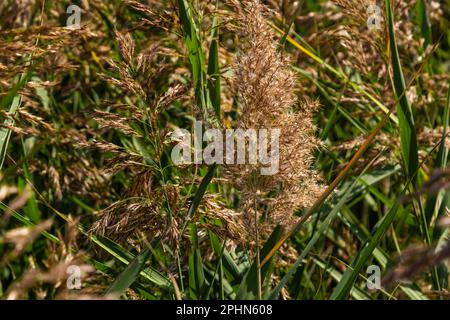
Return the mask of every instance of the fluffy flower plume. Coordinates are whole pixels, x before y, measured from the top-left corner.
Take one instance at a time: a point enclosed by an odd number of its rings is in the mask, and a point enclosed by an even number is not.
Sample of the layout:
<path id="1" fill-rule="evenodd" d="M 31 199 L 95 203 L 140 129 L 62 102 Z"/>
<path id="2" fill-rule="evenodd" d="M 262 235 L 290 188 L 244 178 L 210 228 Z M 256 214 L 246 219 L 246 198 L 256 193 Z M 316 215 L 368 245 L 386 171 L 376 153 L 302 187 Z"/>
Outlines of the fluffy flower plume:
<path id="1" fill-rule="evenodd" d="M 273 39 L 274 35 L 267 23 L 264 15 L 265 7 L 256 0 L 252 0 L 245 3 L 241 24 L 243 39 L 237 64 L 237 84 L 240 100 L 240 116 L 237 127 L 248 129 L 280 129 L 279 148 L 279 172 L 274 175 L 261 175 L 257 165 L 242 165 L 229 169 L 233 172 L 237 187 L 242 191 L 242 205 L 248 231 L 253 233 L 255 224 L 254 217 L 257 216 L 261 231 L 272 227 L 276 224 L 289 225 L 295 220 L 294 212 L 299 209 L 310 206 L 320 193 L 319 176 L 311 168 L 314 150 L 321 144 L 314 135 L 314 126 L 312 122 L 312 114 L 317 108 L 317 104 L 310 101 L 299 103 L 296 93 L 296 76 L 289 68 L 289 61 L 277 51 L 277 42 Z"/>

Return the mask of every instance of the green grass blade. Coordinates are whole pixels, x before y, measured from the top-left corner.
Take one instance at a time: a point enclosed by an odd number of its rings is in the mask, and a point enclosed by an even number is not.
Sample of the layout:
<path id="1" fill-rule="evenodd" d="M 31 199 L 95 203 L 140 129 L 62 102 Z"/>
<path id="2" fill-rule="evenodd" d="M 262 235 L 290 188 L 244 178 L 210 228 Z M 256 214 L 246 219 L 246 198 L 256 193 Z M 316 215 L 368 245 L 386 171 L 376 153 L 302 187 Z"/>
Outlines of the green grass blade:
<path id="1" fill-rule="evenodd" d="M 216 279 L 217 275 L 220 271 L 222 268 L 222 260 L 225 247 L 223 245 L 220 253 L 218 259 L 217 265 L 214 272 L 213 277 L 210 283 L 208 290 L 206 294 L 206 299 L 209 299 L 213 289 L 214 281 Z M 221 283 L 221 294 L 222 300 L 224 295 L 223 290 L 223 283 Z"/>
<path id="2" fill-rule="evenodd" d="M 437 287 L 444 288 L 449 288 L 449 282 L 450 268 L 447 263 L 442 263 L 436 266 L 434 271 L 437 276 L 438 283 Z M 436 248 L 436 252 L 440 252 L 450 241 L 450 228 L 447 227 L 439 231 L 440 235 L 438 239 Z M 444 216 L 447 212 L 447 208 L 450 207 L 450 192 L 447 191 L 444 195 L 441 205 L 438 212 L 440 216 Z"/>
<path id="3" fill-rule="evenodd" d="M 428 224 L 431 224 L 433 217 L 437 219 L 443 217 L 446 213 L 447 204 L 450 197 L 450 193 L 447 191 L 443 194 L 436 194 L 429 195 L 428 199 L 427 199 L 425 212 Z M 442 139 L 436 160 L 435 167 L 437 169 L 444 169 L 447 167 L 448 157 L 448 150 L 445 142 L 447 134 L 449 121 L 450 99 L 450 86 L 449 86 L 446 103 L 443 116 L 443 128 Z M 433 274 L 435 277 L 434 289 L 439 290 L 443 288 L 448 288 L 448 282 L 450 271 L 448 266 L 444 263 L 443 263 L 433 268 Z M 432 234 L 434 239 L 438 238 L 438 243 L 436 251 L 440 249 L 448 238 L 448 228 L 444 230 L 433 229 Z M 438 199 L 442 199 L 440 206 Z"/>
<path id="4" fill-rule="evenodd" d="M 426 4 L 424 0 L 417 0 L 416 5 L 416 12 L 419 25 L 420 25 L 422 36 L 424 39 L 424 50 L 428 45 L 432 44 L 432 32 L 430 23 L 427 12 L 427 8 Z"/>
<path id="5" fill-rule="evenodd" d="M 4 162 L 6 155 L 8 146 L 11 134 L 11 129 L 7 127 L 10 126 L 14 125 L 14 120 L 10 119 L 6 119 L 3 123 L 4 127 L 0 128 L 0 171 L 3 167 Z M 10 116 L 16 115 L 15 114 L 21 103 L 21 98 L 20 96 L 16 96 L 13 100 L 10 108 L 8 112 Z"/>
<path id="6" fill-rule="evenodd" d="M 0 99 L 0 112 L 9 106 L 9 110 L 8 113 L 10 116 L 14 116 L 21 104 L 22 97 L 18 93 L 20 89 L 24 87 L 29 80 L 31 76 L 32 71 L 28 69 L 28 72 L 21 75 L 19 80 L 14 86 L 7 94 L 6 96 Z M 3 126 L 0 130 L 0 170 L 2 170 L 11 133 L 11 129 Z M 14 121 L 10 119 L 6 119 L 3 123 L 4 126 L 10 126 L 14 125 Z"/>
<path id="7" fill-rule="evenodd" d="M 396 41 L 396 37 L 394 27 L 394 22 L 390 0 L 385 0 L 386 10 L 386 14 L 388 25 L 390 41 L 390 46 L 393 71 L 393 78 L 396 95 L 400 98 L 397 110 L 400 130 L 400 141 L 402 153 L 405 165 L 406 174 L 408 178 L 411 178 L 418 169 L 419 164 L 418 155 L 418 149 L 415 125 L 412 110 L 406 94 L 404 94 L 406 87 L 405 78 L 403 73 L 398 49 Z"/>
<path id="8" fill-rule="evenodd" d="M 217 168 L 217 164 L 212 164 L 208 169 L 208 171 L 206 175 L 203 179 L 198 189 L 191 205 L 188 211 L 188 219 L 192 219 L 201 201 L 202 200 L 207 188 L 214 176 Z"/>
<path id="9" fill-rule="evenodd" d="M 186 0 L 178 0 L 180 19 L 183 27 L 185 44 L 186 44 L 188 51 L 188 55 L 191 67 L 192 76 L 195 88 L 197 104 L 202 108 L 205 119 L 211 119 L 210 111 L 214 111 L 212 108 L 209 96 L 207 76 L 204 53 L 202 47 L 202 43 L 200 39 L 200 33 L 195 22 L 193 15 L 193 10 L 190 3 Z"/>
<path id="10" fill-rule="evenodd" d="M 432 195 L 434 194 L 428 196 L 425 209 L 426 220 L 428 225 L 430 225 L 433 218 L 436 214 L 438 210 L 438 195 Z M 448 150 L 446 146 L 445 142 L 440 144 L 440 145 L 437 157 L 436 156 L 435 167 L 437 169 L 442 169 L 446 168 L 448 157 Z M 444 108 L 443 115 L 443 126 L 442 141 L 445 141 L 448 129 L 449 116 L 450 102 L 450 86 L 447 95 L 447 99 L 446 104 Z"/>
<path id="11" fill-rule="evenodd" d="M 120 297 L 133 283 L 136 279 L 143 268 L 151 252 L 149 248 L 147 248 L 134 258 L 121 274 L 117 277 L 113 283 L 108 289 L 105 294 L 108 295 L 112 295 L 116 297 Z"/>
<path id="12" fill-rule="evenodd" d="M 449 113 L 450 107 L 450 84 L 449 87 L 447 94 L 447 98 L 443 116 L 443 127 L 442 140 L 444 141 L 440 146 L 435 166 L 438 168 L 445 168 L 447 164 L 448 158 L 448 150 L 446 146 L 445 139 L 447 135 L 448 131 L 449 122 L 450 116 L 449 117 L 450 111 Z"/>
<path id="13" fill-rule="evenodd" d="M 8 212 L 13 217 L 25 225 L 29 227 L 35 227 L 38 225 L 29 219 L 29 218 L 22 215 L 16 211 L 14 210 L 10 210 L 10 209 L 6 204 L 1 201 L 0 202 L 0 209 L 4 212 Z M 46 238 L 53 242 L 58 243 L 61 241 L 55 236 L 47 231 L 42 231 L 41 234 Z"/>
<path id="14" fill-rule="evenodd" d="M 313 261 L 321 268 L 325 271 L 330 274 L 333 279 L 338 282 L 341 280 L 342 276 L 341 272 L 340 272 L 335 268 L 332 266 L 325 263 L 324 261 L 317 257 L 312 257 Z M 350 293 L 352 297 L 358 300 L 371 300 L 371 297 L 365 292 L 358 288 L 353 288 Z"/>
<path id="15" fill-rule="evenodd" d="M 413 284 L 406 284 L 399 287 L 409 296 L 412 300 L 429 300 L 429 299 L 425 294 L 421 292 L 419 287 L 417 285 Z"/>
<path id="16" fill-rule="evenodd" d="M 221 105 L 221 86 L 220 77 L 219 54 L 219 20 L 217 16 L 213 17 L 212 34 L 212 38 L 210 47 L 209 51 L 208 68 L 208 84 L 209 96 L 217 117 L 220 119 Z"/>
<path id="17" fill-rule="evenodd" d="M 242 277 L 242 271 L 232 258 L 230 254 L 222 245 L 219 240 L 218 236 L 213 233 L 214 232 L 209 231 L 209 235 L 212 247 L 216 255 L 220 256 L 223 249 L 222 260 L 223 266 L 225 270 L 230 276 L 234 280 L 239 281 Z"/>
<path id="18" fill-rule="evenodd" d="M 237 296 L 237 300 L 249 300 L 256 299 L 258 292 L 258 275 L 257 268 L 258 266 L 255 260 L 250 267 L 241 284 L 238 291 Z M 278 225 L 274 230 L 261 251 L 261 257 L 264 258 L 270 251 L 273 246 L 281 239 L 282 233 L 282 228 Z M 264 283 L 264 280 L 269 276 L 269 272 L 271 265 L 272 258 L 261 269 L 261 282 Z"/>
<path id="19" fill-rule="evenodd" d="M 111 240 L 107 238 L 93 235 L 91 239 L 94 243 L 109 253 L 115 258 L 119 261 L 127 265 L 136 258 L 136 257 Z M 173 291 L 173 286 L 169 279 L 165 277 L 156 270 L 150 267 L 141 271 L 141 275 L 148 280 L 164 289 L 169 291 Z"/>
<path id="20" fill-rule="evenodd" d="M 195 224 L 190 224 L 191 248 L 192 251 L 188 258 L 189 262 L 189 285 L 191 298 L 198 299 L 202 299 L 207 289 L 207 285 L 204 273 L 204 268 L 198 241 L 197 228 Z M 217 165 L 213 164 L 208 168 L 208 172 L 203 179 L 195 195 L 187 214 L 186 221 L 181 233 L 183 233 L 187 225 L 193 217 L 203 198 L 208 186 L 215 175 Z"/>
<path id="21" fill-rule="evenodd" d="M 203 178 L 201 183 L 188 210 L 186 221 L 182 229 L 182 233 L 184 231 L 186 227 L 189 222 L 193 217 L 203 198 L 208 186 L 213 178 L 215 174 L 217 168 L 217 164 L 212 164 L 208 169 L 208 171 L 204 178 Z"/>
<path id="22" fill-rule="evenodd" d="M 192 251 L 188 258 L 189 268 L 189 284 L 190 294 L 192 299 L 202 299 L 207 289 L 207 285 L 204 273 L 204 266 L 202 261 L 201 254 L 199 246 L 197 232 L 197 228 L 195 224 L 190 224 L 190 232 L 192 247 L 191 245 Z"/>

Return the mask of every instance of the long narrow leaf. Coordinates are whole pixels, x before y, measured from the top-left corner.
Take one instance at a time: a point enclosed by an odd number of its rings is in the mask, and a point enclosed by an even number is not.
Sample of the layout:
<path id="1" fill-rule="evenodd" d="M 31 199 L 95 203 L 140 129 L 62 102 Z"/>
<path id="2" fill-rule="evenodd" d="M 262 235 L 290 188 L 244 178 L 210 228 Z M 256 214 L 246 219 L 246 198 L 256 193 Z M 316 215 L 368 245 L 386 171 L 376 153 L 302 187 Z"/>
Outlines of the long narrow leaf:
<path id="1" fill-rule="evenodd" d="M 389 32 L 394 85 L 396 94 L 399 99 L 399 106 L 397 109 L 397 113 L 399 121 L 400 133 L 400 142 L 405 165 L 406 172 L 409 179 L 417 170 L 419 164 L 418 155 L 418 149 L 415 125 L 412 110 L 406 94 L 403 94 L 406 90 L 405 78 L 403 74 L 396 38 L 394 27 L 395 27 L 392 13 L 391 2 L 390 0 L 385 0 L 386 10 L 386 14 Z"/>
<path id="2" fill-rule="evenodd" d="M 119 297 L 131 286 L 136 279 L 143 268 L 151 252 L 149 248 L 147 248 L 134 258 L 134 259 L 116 279 L 113 283 L 108 289 L 105 294 L 114 296 Z"/>
<path id="3" fill-rule="evenodd" d="M 248 300 L 257 298 L 257 290 L 258 274 L 257 270 L 258 266 L 256 261 L 254 261 L 251 266 L 249 270 L 243 280 L 238 290 L 237 299 L 243 299 Z M 282 232 L 282 228 L 278 225 L 274 230 L 261 251 L 261 257 L 266 257 L 272 248 L 277 242 L 281 238 Z M 269 263 L 265 264 L 261 269 L 261 282 L 263 283 L 268 276 L 268 272 L 270 268 L 270 259 Z"/>

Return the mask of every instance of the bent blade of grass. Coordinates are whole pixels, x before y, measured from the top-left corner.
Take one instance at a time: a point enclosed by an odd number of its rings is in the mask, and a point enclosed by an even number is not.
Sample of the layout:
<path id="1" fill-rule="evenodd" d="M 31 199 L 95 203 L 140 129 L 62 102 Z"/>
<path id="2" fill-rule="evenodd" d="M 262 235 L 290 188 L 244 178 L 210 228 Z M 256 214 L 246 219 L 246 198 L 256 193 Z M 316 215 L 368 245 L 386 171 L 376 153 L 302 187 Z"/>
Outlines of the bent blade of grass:
<path id="1" fill-rule="evenodd" d="M 131 263 L 135 257 L 135 256 L 126 250 L 116 243 L 109 239 L 104 237 L 92 235 L 90 237 L 93 242 L 100 247 L 110 254 L 119 261 L 127 265 Z M 145 278 L 151 282 L 170 292 L 174 291 L 173 286 L 169 279 L 165 277 L 155 269 L 152 267 L 147 267 L 139 273 Z M 83 228 L 82 233 L 87 235 Z"/>
<path id="2" fill-rule="evenodd" d="M 35 227 L 38 225 L 29 219 L 29 218 L 22 215 L 16 211 L 9 208 L 6 204 L 1 201 L 0 202 L 0 209 L 9 214 L 17 220 L 29 227 Z M 47 231 L 43 230 L 41 233 L 44 237 L 55 243 L 59 243 L 60 241 L 57 237 Z"/>
<path id="3" fill-rule="evenodd" d="M 2 170 L 7 151 L 7 149 L 11 135 L 11 128 L 8 127 L 15 125 L 14 124 L 14 120 L 10 119 L 6 119 L 3 124 L 5 126 L 0 129 L 0 170 Z M 21 103 L 21 98 L 20 96 L 16 96 L 13 100 L 10 108 L 8 113 L 10 116 L 14 116 Z"/>
<path id="4" fill-rule="evenodd" d="M 117 273 L 115 273 L 113 268 L 105 263 L 102 262 L 90 257 L 86 257 L 89 264 L 93 265 L 97 271 L 99 271 L 102 273 L 107 274 L 111 276 L 113 276 Z M 132 289 L 142 295 L 145 299 L 150 300 L 154 300 L 157 298 L 149 291 L 150 290 L 139 283 L 135 282 L 129 287 Z"/>
<path id="5" fill-rule="evenodd" d="M 8 93 L 5 97 L 0 100 L 0 112 L 6 108 L 9 106 L 8 116 L 14 116 L 21 104 L 22 99 L 20 94 L 18 94 L 19 90 L 24 87 L 29 80 L 32 72 L 31 69 L 24 73 L 20 76 L 19 80 Z M 6 119 L 3 123 L 4 127 L 0 128 L 0 170 L 2 170 L 12 130 L 9 127 L 14 125 L 14 120 L 10 119 Z"/>
<path id="6" fill-rule="evenodd" d="M 111 295 L 118 298 L 134 283 L 139 274 L 143 268 L 151 252 L 149 248 L 147 248 L 134 258 L 125 269 L 115 280 L 105 293 L 105 295 Z"/>

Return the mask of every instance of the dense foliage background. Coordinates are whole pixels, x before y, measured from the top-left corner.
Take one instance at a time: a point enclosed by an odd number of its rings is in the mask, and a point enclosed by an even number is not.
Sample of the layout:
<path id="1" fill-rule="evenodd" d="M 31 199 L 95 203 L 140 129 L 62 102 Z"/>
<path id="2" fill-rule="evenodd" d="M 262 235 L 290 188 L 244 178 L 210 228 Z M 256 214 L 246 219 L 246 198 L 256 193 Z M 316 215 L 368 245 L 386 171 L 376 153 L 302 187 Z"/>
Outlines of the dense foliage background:
<path id="1" fill-rule="evenodd" d="M 401 0 L 267 1 L 225 1 L 5 0 L 0 3 L 0 297 L 7 299 L 256 299 L 449 299 L 449 178 L 448 161 L 450 1 Z M 195 119 L 202 119 L 208 126 L 226 128 L 249 123 L 276 123 L 289 129 L 293 166 L 285 168 L 278 180 L 254 178 L 252 168 L 208 165 L 174 166 L 170 157 L 174 142 L 170 135 L 177 127 L 191 130 Z M 81 28 L 67 28 L 67 23 L 73 24 L 76 8 L 80 8 Z M 373 289 L 378 269 L 381 273 L 381 287 Z"/>

